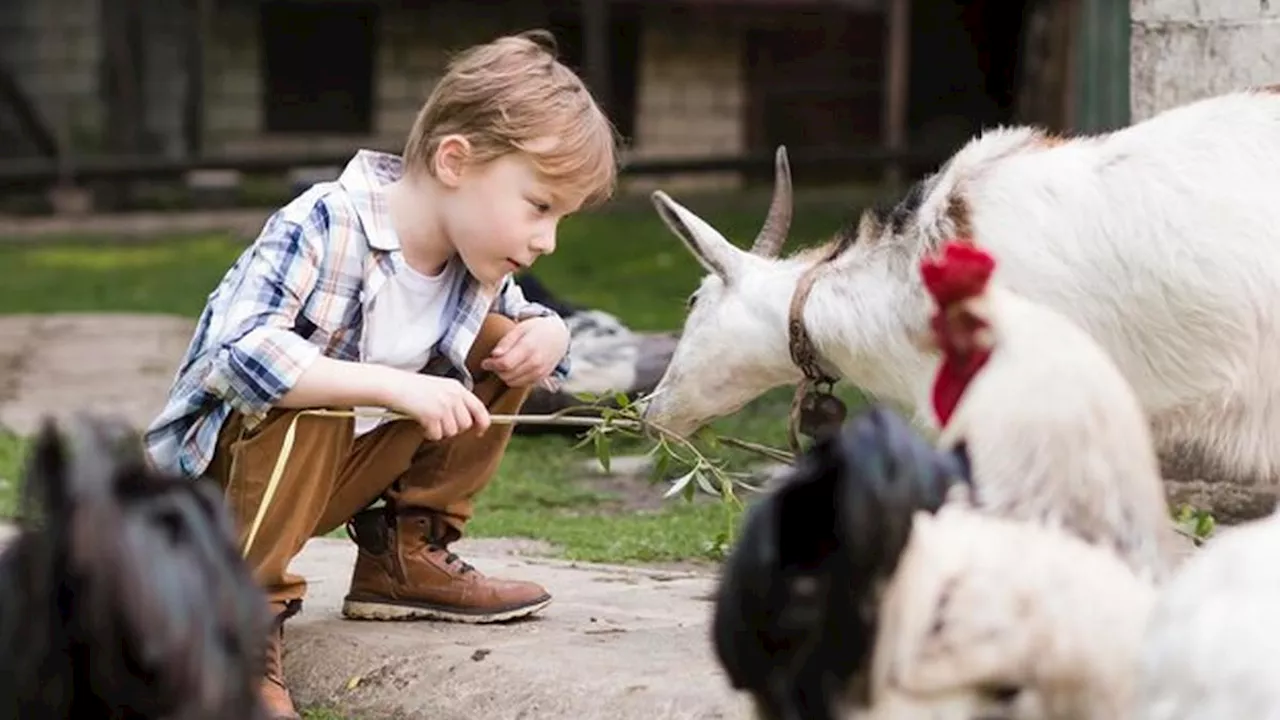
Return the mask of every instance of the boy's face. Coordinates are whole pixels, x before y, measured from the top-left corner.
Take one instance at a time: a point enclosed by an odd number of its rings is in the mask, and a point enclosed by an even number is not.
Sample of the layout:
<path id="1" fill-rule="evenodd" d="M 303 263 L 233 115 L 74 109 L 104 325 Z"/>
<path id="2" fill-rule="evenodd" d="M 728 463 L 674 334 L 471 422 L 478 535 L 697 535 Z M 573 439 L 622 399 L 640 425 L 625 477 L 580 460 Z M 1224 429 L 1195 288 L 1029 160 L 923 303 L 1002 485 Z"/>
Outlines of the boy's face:
<path id="1" fill-rule="evenodd" d="M 531 266 L 539 257 L 555 250 L 558 221 L 577 209 L 581 200 L 559 194 L 556 188 L 541 179 L 532 163 L 524 154 L 516 152 L 505 155 L 483 165 L 468 165 L 458 174 L 445 204 L 443 221 L 445 232 L 471 273 L 487 286 L 495 286 L 506 275 Z"/>

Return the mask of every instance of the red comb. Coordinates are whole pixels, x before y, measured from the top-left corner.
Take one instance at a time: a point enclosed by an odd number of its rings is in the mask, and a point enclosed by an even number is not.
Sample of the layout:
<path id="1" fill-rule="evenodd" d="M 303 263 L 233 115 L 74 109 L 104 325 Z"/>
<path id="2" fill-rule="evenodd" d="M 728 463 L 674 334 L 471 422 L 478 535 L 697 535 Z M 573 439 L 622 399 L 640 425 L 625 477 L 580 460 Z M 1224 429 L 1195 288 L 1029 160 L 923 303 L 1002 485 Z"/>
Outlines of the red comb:
<path id="1" fill-rule="evenodd" d="M 994 268 L 995 261 L 989 254 L 974 246 L 966 243 L 951 242 L 944 246 L 941 258 L 927 257 L 920 263 L 924 286 L 940 307 L 970 298 L 983 292 Z"/>

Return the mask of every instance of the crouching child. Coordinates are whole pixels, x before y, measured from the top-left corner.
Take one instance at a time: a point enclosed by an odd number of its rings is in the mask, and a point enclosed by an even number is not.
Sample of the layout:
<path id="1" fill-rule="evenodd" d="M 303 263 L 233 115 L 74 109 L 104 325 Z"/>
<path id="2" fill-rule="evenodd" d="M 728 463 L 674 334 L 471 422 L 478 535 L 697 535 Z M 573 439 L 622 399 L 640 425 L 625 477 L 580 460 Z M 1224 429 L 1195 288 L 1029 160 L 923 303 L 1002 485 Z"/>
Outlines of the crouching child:
<path id="1" fill-rule="evenodd" d="M 360 619 L 429 619 L 477 622 L 507 620 L 537 612 L 551 601 L 550 593 L 533 582 L 490 578 L 451 551 L 472 515 L 474 497 L 491 481 L 511 434 L 511 426 L 491 425 L 490 415 L 517 412 L 535 383 L 562 380 L 568 371 L 568 330 L 551 310 L 526 300 L 511 275 L 555 249 L 557 224 L 565 215 L 604 201 L 615 187 L 617 135 L 579 78 L 558 61 L 550 35 L 534 31 L 471 48 L 455 57 L 419 112 L 401 155 L 358 151 L 335 181 L 318 183 L 274 213 L 209 297 L 165 407 L 146 432 L 147 449 L 154 466 L 190 477 L 206 475 L 220 482 L 244 544 L 292 423 L 296 424 L 292 450 L 247 555 L 247 563 L 270 597 L 274 618 L 262 692 L 276 718 L 298 718 L 280 667 L 284 620 L 299 610 L 307 583 L 286 569 L 308 540 L 345 525 L 359 547 L 343 615 Z M 388 409 L 413 419 L 304 414 L 311 408 Z"/>

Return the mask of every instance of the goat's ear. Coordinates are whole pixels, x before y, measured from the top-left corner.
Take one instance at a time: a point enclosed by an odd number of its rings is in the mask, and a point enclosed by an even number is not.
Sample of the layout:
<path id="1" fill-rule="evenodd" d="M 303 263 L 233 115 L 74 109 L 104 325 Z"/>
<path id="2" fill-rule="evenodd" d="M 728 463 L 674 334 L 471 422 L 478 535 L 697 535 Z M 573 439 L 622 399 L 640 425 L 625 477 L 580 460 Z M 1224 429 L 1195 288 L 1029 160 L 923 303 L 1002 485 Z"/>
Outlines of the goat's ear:
<path id="1" fill-rule="evenodd" d="M 727 240 L 720 232 L 695 214 L 672 199 L 664 191 L 652 192 L 651 199 L 661 219 L 684 243 L 690 251 L 708 271 L 727 279 L 733 275 L 745 253 Z"/>

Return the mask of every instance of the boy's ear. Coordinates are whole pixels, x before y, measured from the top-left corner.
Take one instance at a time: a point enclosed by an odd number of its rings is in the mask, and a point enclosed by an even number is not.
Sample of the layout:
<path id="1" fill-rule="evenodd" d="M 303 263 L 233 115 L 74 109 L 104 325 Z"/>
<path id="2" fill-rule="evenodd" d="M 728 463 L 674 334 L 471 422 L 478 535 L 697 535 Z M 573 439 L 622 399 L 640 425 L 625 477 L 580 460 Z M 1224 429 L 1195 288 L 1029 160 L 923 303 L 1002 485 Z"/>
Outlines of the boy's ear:
<path id="1" fill-rule="evenodd" d="M 437 148 L 434 159 L 436 175 L 440 182 L 451 188 L 455 187 L 460 183 L 470 155 L 470 143 L 463 135 L 453 134 L 444 137 L 440 142 Z"/>

